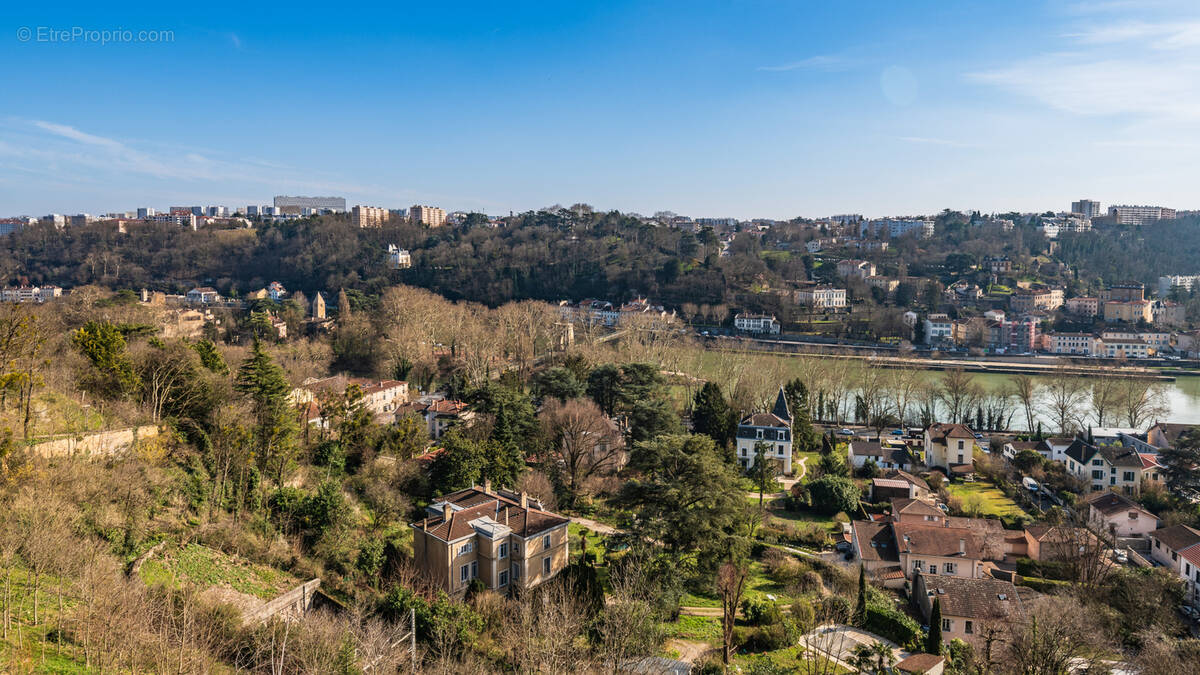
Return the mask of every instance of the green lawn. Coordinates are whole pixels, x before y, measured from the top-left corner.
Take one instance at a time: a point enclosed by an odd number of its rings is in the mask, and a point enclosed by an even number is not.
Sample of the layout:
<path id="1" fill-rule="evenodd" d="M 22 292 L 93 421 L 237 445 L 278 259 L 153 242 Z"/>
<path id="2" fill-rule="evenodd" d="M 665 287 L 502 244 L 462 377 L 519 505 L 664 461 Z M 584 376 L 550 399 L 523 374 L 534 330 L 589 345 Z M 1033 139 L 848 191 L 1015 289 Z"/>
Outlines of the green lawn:
<path id="1" fill-rule="evenodd" d="M 721 644 L 721 619 L 717 617 L 701 617 L 683 615 L 675 622 L 662 624 L 662 628 L 669 638 L 674 638 L 704 642 L 715 646 Z"/>
<path id="2" fill-rule="evenodd" d="M 945 485 L 949 494 L 962 500 L 963 507 L 966 512 L 971 513 L 973 507 L 978 506 L 980 516 L 992 516 L 1000 518 L 1021 516 L 1025 513 L 1019 506 L 991 483 L 984 481 L 977 481 L 970 483 L 962 482 Z"/>

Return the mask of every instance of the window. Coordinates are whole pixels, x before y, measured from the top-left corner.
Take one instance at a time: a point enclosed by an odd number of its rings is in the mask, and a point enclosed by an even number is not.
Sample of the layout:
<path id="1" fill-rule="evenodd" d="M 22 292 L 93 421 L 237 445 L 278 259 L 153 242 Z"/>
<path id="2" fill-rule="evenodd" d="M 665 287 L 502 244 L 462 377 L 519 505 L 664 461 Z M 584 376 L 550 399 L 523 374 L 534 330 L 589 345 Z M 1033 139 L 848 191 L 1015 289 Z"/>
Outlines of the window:
<path id="1" fill-rule="evenodd" d="M 1103 466 L 1103 460 L 1101 459 L 1095 459 L 1091 462 L 1093 466 Z"/>
<path id="2" fill-rule="evenodd" d="M 1100 470 L 1093 470 L 1091 473 L 1093 480 L 1102 480 L 1104 477 L 1104 472 Z"/>
<path id="3" fill-rule="evenodd" d="M 943 564 L 944 574 L 955 574 L 955 563 L 949 562 Z"/>
<path id="4" fill-rule="evenodd" d="M 959 439 L 957 449 L 959 450 L 963 450 L 964 448 L 964 441 L 960 440 Z"/>
<path id="5" fill-rule="evenodd" d="M 1123 481 L 1130 482 L 1134 481 L 1134 472 L 1130 471 L 1125 471 L 1123 474 Z"/>
<path id="6" fill-rule="evenodd" d="M 460 582 L 466 582 L 469 577 L 469 565 L 463 565 L 460 569 Z"/>
<path id="7" fill-rule="evenodd" d="M 467 542 L 460 546 L 458 551 L 458 555 L 463 555 L 469 553 L 473 551 L 473 542 Z"/>
<path id="8" fill-rule="evenodd" d="M 503 587 L 508 585 L 509 575 L 508 571 L 500 571 L 498 579 L 498 587 Z"/>
<path id="9" fill-rule="evenodd" d="M 470 564 L 470 578 L 474 579 L 478 577 L 478 562 L 473 560 Z"/>
<path id="10" fill-rule="evenodd" d="M 757 431 L 756 429 L 756 438 L 760 440 L 763 439 L 764 435 L 764 431 L 762 429 L 758 429 Z"/>
<path id="11" fill-rule="evenodd" d="M 543 550 L 549 550 L 551 546 L 551 535 L 548 534 L 543 536 L 542 541 L 542 546 Z"/>
<path id="12" fill-rule="evenodd" d="M 544 575 L 550 574 L 551 570 L 551 557 L 548 556 L 543 558 L 542 563 L 542 571 Z"/>
<path id="13" fill-rule="evenodd" d="M 967 634 L 973 634 L 973 622 L 970 620 L 966 620 L 965 623 L 964 632 Z"/>
<path id="14" fill-rule="evenodd" d="M 914 572 L 921 572 L 923 569 L 923 561 L 919 560 L 913 560 L 913 568 Z"/>
<path id="15" fill-rule="evenodd" d="M 782 458 L 785 454 L 785 446 L 781 443 L 778 447 L 778 455 Z"/>
<path id="16" fill-rule="evenodd" d="M 513 581 L 519 580 L 521 575 L 521 569 L 519 563 L 513 563 L 511 567 L 512 577 Z"/>
<path id="17" fill-rule="evenodd" d="M 950 632 L 952 629 L 952 621 L 949 619 L 942 619 L 942 630 L 945 632 Z"/>
<path id="18" fill-rule="evenodd" d="M 932 562 L 929 566 L 929 574 L 937 574 L 937 564 Z"/>
<path id="19" fill-rule="evenodd" d="M 520 554 L 520 543 L 515 540 L 512 544 L 512 554 L 515 556 Z"/>
<path id="20" fill-rule="evenodd" d="M 498 551 L 498 558 L 502 559 L 507 557 L 507 553 L 508 545 L 507 543 L 500 543 Z"/>

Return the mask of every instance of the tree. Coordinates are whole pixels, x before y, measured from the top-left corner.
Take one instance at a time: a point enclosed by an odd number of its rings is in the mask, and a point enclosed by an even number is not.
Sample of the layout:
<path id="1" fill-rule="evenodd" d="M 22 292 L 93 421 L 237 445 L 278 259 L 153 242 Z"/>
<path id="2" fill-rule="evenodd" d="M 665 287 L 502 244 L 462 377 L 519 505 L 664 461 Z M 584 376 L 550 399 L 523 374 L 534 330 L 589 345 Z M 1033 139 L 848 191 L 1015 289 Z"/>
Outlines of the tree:
<path id="1" fill-rule="evenodd" d="M 192 345 L 192 349 L 199 355 L 202 366 L 214 373 L 222 375 L 228 374 L 229 370 L 227 365 L 214 343 L 208 339 L 202 339 Z"/>
<path id="2" fill-rule="evenodd" d="M 560 468 L 561 483 L 567 494 L 568 507 L 584 490 L 587 480 L 606 472 L 614 472 L 619 468 L 621 456 L 624 452 L 624 442 L 618 430 L 594 402 L 584 399 L 575 399 L 564 402 L 553 399 L 546 403 L 538 418 L 550 442 L 551 454 L 557 461 L 551 465 Z"/>
<path id="3" fill-rule="evenodd" d="M 695 433 L 705 434 L 714 440 L 720 447 L 732 440 L 736 431 L 737 421 L 736 413 L 729 404 L 718 383 L 707 381 L 697 392 L 693 400 L 692 411 L 692 426 Z"/>
<path id="4" fill-rule="evenodd" d="M 809 405 L 808 389 L 800 378 L 795 378 L 787 383 L 784 388 L 786 399 L 792 415 L 793 448 L 798 452 L 805 452 L 817 450 L 819 444 L 818 433 L 813 426 Z"/>
<path id="5" fill-rule="evenodd" d="M 867 609 L 867 585 L 864 565 L 860 563 L 858 586 L 858 595 L 855 608 L 853 620 L 855 626 L 863 627 L 865 624 Z"/>
<path id="6" fill-rule="evenodd" d="M 1078 424 L 1080 408 L 1087 397 L 1085 382 L 1077 376 L 1070 374 L 1065 368 L 1059 368 L 1049 379 L 1043 390 L 1043 397 L 1048 408 L 1058 426 L 1060 433 L 1067 435 L 1071 433 Z"/>
<path id="7" fill-rule="evenodd" d="M 839 513 L 854 514 L 858 506 L 861 492 L 851 479 L 840 476 L 825 476 L 808 483 L 807 487 L 809 492 L 813 509 L 823 514 L 832 515 Z"/>
<path id="8" fill-rule="evenodd" d="M 749 570 L 748 565 L 743 561 L 731 559 L 721 565 L 717 577 L 717 588 L 722 604 L 722 655 L 723 663 L 728 664 L 733 650 L 733 636 L 736 612 L 741 600 Z"/>
<path id="9" fill-rule="evenodd" d="M 1171 492 L 1178 493 L 1182 490 L 1200 491 L 1200 472 L 1195 468 L 1200 466 L 1200 427 L 1193 427 L 1179 437 L 1173 447 L 1164 449 L 1159 456 L 1160 463 L 1164 465 L 1167 485 Z"/>
<path id="10" fill-rule="evenodd" d="M 659 396 L 646 399 L 639 399 L 631 403 L 626 413 L 628 422 L 628 434 L 631 442 L 651 440 L 663 435 L 680 433 L 681 429 L 680 421 L 673 408 L 669 399 Z"/>
<path id="11" fill-rule="evenodd" d="M 1007 659 L 1013 672 L 1034 675 L 1054 675 L 1071 672 L 1087 672 L 1116 647 L 1109 642 L 1102 627 L 1102 616 L 1079 600 L 1067 595 L 1046 595 L 1027 602 L 1024 620 L 1013 627 L 1007 650 Z"/>
<path id="12" fill-rule="evenodd" d="M 287 402 L 290 388 L 282 369 L 265 351 L 260 341 L 255 340 L 250 354 L 240 367 L 233 387 L 249 401 L 255 422 L 254 429 L 255 446 L 260 464 L 266 472 L 273 475 L 277 486 L 282 486 L 289 466 L 293 460 L 296 450 L 296 419 Z"/>
<path id="13" fill-rule="evenodd" d="M 442 437 L 442 452 L 437 455 L 430 467 L 430 478 L 431 486 L 436 493 L 447 493 L 479 483 L 487 465 L 487 459 L 481 443 L 469 440 L 456 430 L 451 430 Z"/>
<path id="14" fill-rule="evenodd" d="M 736 516 L 743 510 L 744 496 L 737 486 L 737 477 L 707 436 L 694 435 L 669 435 L 637 443 L 631 453 L 628 468 L 635 476 L 621 487 L 614 502 L 633 511 L 633 531 L 646 540 L 660 542 L 675 554 L 694 551 L 707 543 L 719 542 L 723 533 L 733 528 Z"/>
<path id="15" fill-rule="evenodd" d="M 134 370 L 133 365 L 126 351 L 126 341 L 124 336 L 115 324 L 104 321 L 90 321 L 72 334 L 72 343 L 79 352 L 90 361 L 94 371 L 82 381 L 83 386 L 100 395 L 114 398 L 124 396 L 137 390 L 140 383 Z"/>
<path id="16" fill-rule="evenodd" d="M 762 441 L 757 441 L 754 448 L 754 461 L 748 472 L 759 492 L 759 509 L 762 510 L 763 506 L 764 492 L 773 485 L 779 469 L 777 461 L 769 455 L 773 444 Z"/>
<path id="17" fill-rule="evenodd" d="M 476 409 L 491 416 L 492 420 L 490 439 L 496 442 L 496 449 L 488 463 L 486 474 L 500 485 L 514 486 L 521 473 L 525 470 L 524 449 L 529 441 L 537 436 L 539 425 L 534 407 L 528 395 L 505 386 L 490 382 L 477 394 Z"/>
<path id="18" fill-rule="evenodd" d="M 960 368 L 956 368 L 945 372 L 943 376 L 939 393 L 939 397 L 945 408 L 951 421 L 956 423 L 965 422 L 967 417 L 982 393 L 978 385 L 974 383 L 974 377 Z"/>
<path id="19" fill-rule="evenodd" d="M 585 385 L 577 380 L 571 370 L 561 366 L 548 369 L 535 377 L 533 388 L 536 394 L 542 399 L 555 398 L 561 401 L 565 401 L 583 396 L 586 391 Z"/>
<path id="20" fill-rule="evenodd" d="M 588 377 L 587 390 L 588 395 L 597 403 L 605 414 L 609 416 L 614 415 L 621 396 L 621 376 L 620 369 L 614 364 L 604 364 L 592 370 Z"/>
<path id="21" fill-rule="evenodd" d="M 932 606 L 928 633 L 925 646 L 925 652 L 931 654 L 941 654 L 943 647 L 941 631 L 942 625 L 942 616 L 940 602 L 940 598 L 935 597 Z"/>
<path id="22" fill-rule="evenodd" d="M 816 477 L 820 478 L 826 476 L 849 477 L 850 473 L 849 467 L 846 460 L 839 454 L 835 452 L 829 452 L 821 455 L 815 472 Z"/>

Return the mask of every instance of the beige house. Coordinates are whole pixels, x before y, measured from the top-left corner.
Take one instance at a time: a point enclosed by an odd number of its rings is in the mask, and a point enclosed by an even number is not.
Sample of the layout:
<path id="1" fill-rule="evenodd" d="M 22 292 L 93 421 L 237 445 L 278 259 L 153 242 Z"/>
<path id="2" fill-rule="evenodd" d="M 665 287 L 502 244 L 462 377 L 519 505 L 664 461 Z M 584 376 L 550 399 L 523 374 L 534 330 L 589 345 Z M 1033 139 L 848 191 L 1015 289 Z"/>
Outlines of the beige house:
<path id="1" fill-rule="evenodd" d="M 1128 498 L 1116 492 L 1107 491 L 1089 495 L 1084 501 L 1088 504 L 1088 521 L 1096 529 L 1118 538 L 1146 537 L 1157 529 L 1158 521 L 1156 516 Z"/>
<path id="2" fill-rule="evenodd" d="M 447 495 L 427 507 L 425 519 L 410 524 L 414 534 L 413 549 L 415 563 L 429 580 L 452 596 L 461 597 L 474 579 L 480 579 L 486 588 L 504 593 L 532 588 L 554 577 L 567 566 L 569 557 L 568 518 L 546 511 L 539 502 L 524 494 L 492 489 L 486 482 L 482 487 L 476 486 Z"/>
<path id="3" fill-rule="evenodd" d="M 949 469 L 957 465 L 972 464 L 976 441 L 974 433 L 966 425 L 949 423 L 935 423 L 925 430 L 924 435 L 925 465 L 930 468 L 940 467 Z"/>
<path id="4" fill-rule="evenodd" d="M 1151 534 L 1151 543 L 1150 554 L 1153 559 L 1170 570 L 1184 581 L 1185 601 L 1195 608 L 1200 608 L 1200 530 L 1181 524 L 1157 530 Z"/>
<path id="5" fill-rule="evenodd" d="M 1016 588 L 1011 582 L 988 578 L 971 579 L 959 577 L 924 574 L 919 574 L 914 578 L 912 596 L 926 621 L 930 618 L 934 601 L 938 601 L 942 619 L 941 634 L 944 643 L 948 645 L 955 639 L 961 639 L 980 649 L 985 635 L 1000 630 L 1020 619 L 1023 614 L 1023 607 Z"/>

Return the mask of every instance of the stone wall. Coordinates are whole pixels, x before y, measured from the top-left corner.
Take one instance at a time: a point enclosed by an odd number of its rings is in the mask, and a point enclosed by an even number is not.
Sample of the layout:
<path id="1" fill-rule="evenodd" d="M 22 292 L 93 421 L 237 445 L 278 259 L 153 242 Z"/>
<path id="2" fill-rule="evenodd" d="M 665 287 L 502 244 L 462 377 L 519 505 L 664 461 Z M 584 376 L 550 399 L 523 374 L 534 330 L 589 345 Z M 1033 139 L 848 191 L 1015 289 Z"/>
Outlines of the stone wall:
<path id="1" fill-rule="evenodd" d="M 106 431 L 75 434 L 66 434 L 40 439 L 35 439 L 31 448 L 33 452 L 44 457 L 58 457 L 78 455 L 91 456 L 105 456 L 112 455 L 127 449 L 140 439 L 152 438 L 159 434 L 159 428 L 153 424 L 136 427 Z"/>

